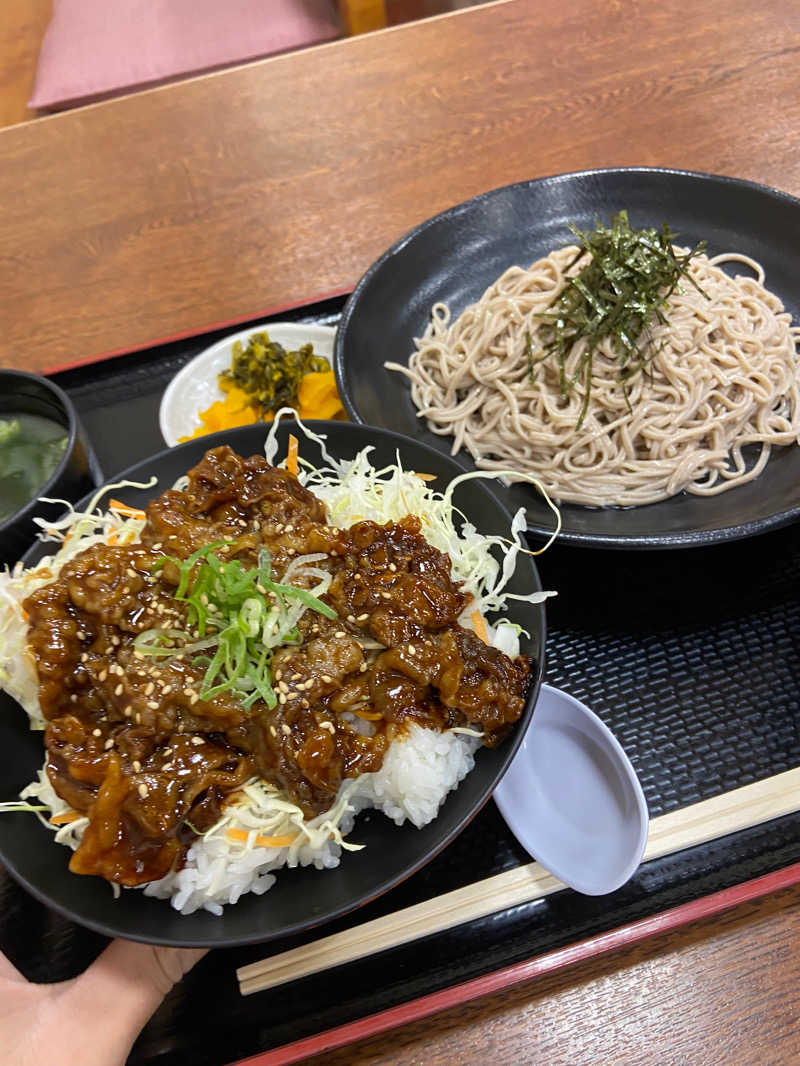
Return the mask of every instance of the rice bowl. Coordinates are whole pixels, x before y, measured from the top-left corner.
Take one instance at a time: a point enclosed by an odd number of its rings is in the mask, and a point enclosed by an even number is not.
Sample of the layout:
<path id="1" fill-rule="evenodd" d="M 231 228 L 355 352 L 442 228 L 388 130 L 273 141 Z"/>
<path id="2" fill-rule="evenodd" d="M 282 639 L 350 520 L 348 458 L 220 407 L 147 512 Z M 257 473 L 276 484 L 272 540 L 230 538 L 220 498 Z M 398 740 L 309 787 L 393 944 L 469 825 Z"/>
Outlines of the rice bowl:
<path id="1" fill-rule="evenodd" d="M 58 907 L 67 896 L 70 913 L 85 923 L 133 937 L 176 943 L 214 943 L 266 938 L 303 927 L 350 908 L 405 876 L 443 846 L 488 797 L 491 787 L 510 758 L 531 711 L 541 672 L 543 610 L 538 606 L 522 613 L 531 632 L 535 666 L 523 720 L 500 749 L 479 752 L 474 770 L 470 772 L 476 738 L 460 733 L 438 735 L 435 744 L 418 744 L 411 733 L 406 741 L 404 758 L 387 758 L 380 772 L 348 782 L 338 825 L 344 842 L 354 818 L 365 806 L 376 807 L 395 821 L 411 820 L 399 830 L 381 818 L 359 819 L 348 840 L 365 848 L 346 856 L 339 869 L 330 869 L 340 859 L 341 843 L 332 837 L 316 846 L 261 847 L 242 821 L 235 823 L 246 839 L 231 846 L 224 833 L 210 833 L 192 847 L 186 866 L 145 888 L 148 895 L 169 896 L 181 910 L 191 911 L 200 903 L 217 911 L 222 904 L 235 902 L 247 888 L 253 894 L 226 912 L 215 930 L 207 913 L 188 914 L 179 930 L 171 914 L 151 911 L 165 904 L 144 900 L 141 893 L 125 892 L 112 909 L 96 890 L 103 885 L 94 879 L 80 879 L 80 892 L 73 883 L 64 892 L 64 876 L 51 870 L 46 881 L 36 869 L 36 881 L 27 873 L 43 859 L 52 868 L 52 855 L 37 851 L 37 862 L 30 862 L 34 836 L 42 843 L 42 830 L 28 819 L 28 843 L 19 831 L 22 814 L 0 820 L 0 848 L 10 868 L 36 892 Z M 441 457 L 395 436 L 336 425 L 327 427 L 329 448 L 352 455 L 368 440 L 377 443 L 376 459 L 382 463 L 400 446 L 407 464 L 450 478 L 458 469 Z M 483 486 L 463 485 L 458 503 L 473 521 L 496 537 L 509 529 L 510 521 Z M 303 875 L 303 886 L 313 883 L 313 899 L 298 901 L 292 887 L 282 887 L 281 881 L 301 874 L 284 872 L 259 911 L 255 897 L 271 886 L 275 868 L 282 866 L 318 866 L 329 871 L 317 880 L 313 871 Z M 158 471 L 161 486 L 169 483 L 181 462 L 184 470 L 205 445 L 177 449 L 186 455 L 179 460 L 173 450 L 127 474 L 129 481 L 141 476 L 144 468 Z M 533 565 L 523 562 L 508 589 L 523 596 L 540 588 Z M 249 429 L 226 436 L 242 450 L 253 448 L 257 432 Z M 434 822 L 428 821 L 446 792 L 461 781 L 461 787 L 448 798 Z M 28 854 L 28 870 L 18 867 L 19 856 Z M 19 782 L 18 766 L 10 776 Z"/>

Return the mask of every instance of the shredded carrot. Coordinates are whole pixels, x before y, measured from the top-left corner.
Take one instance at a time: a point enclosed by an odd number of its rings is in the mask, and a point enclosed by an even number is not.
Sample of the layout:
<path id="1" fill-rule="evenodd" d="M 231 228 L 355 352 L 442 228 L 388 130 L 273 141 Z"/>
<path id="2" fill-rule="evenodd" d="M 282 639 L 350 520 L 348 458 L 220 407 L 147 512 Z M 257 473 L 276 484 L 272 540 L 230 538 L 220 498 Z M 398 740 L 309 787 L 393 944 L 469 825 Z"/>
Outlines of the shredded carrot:
<path id="1" fill-rule="evenodd" d="M 288 443 L 287 464 L 287 469 L 293 476 L 297 477 L 298 471 L 298 440 L 295 436 L 290 434 Z"/>
<path id="2" fill-rule="evenodd" d="M 375 721 L 380 720 L 383 716 L 381 712 L 368 712 L 359 710 L 355 710 L 351 713 L 362 719 L 369 721 Z"/>
<path id="3" fill-rule="evenodd" d="M 290 845 L 296 838 L 297 834 L 284 835 L 278 836 L 269 836 L 258 834 L 254 841 L 257 846 L 270 847 L 285 847 Z M 228 838 L 242 843 L 246 843 L 250 834 L 243 829 L 229 828 L 226 833 Z"/>
<path id="4" fill-rule="evenodd" d="M 476 635 L 482 640 L 484 644 L 488 645 L 489 643 L 488 633 L 485 621 L 480 612 L 477 610 L 472 612 L 470 616 Z"/>
<path id="5" fill-rule="evenodd" d="M 131 507 L 115 499 L 111 499 L 109 502 L 109 508 L 120 514 L 139 519 L 145 519 L 146 516 L 143 510 Z"/>
<path id="6" fill-rule="evenodd" d="M 113 545 L 117 544 L 118 540 L 118 534 L 116 530 L 111 530 L 107 538 L 107 545 Z"/>
<path id="7" fill-rule="evenodd" d="M 30 617 L 29 613 L 23 608 L 21 608 L 21 612 L 23 620 L 27 622 L 28 620 L 29 622 Z"/>
<path id="8" fill-rule="evenodd" d="M 437 476 L 432 474 L 415 472 L 415 475 L 421 480 L 425 482 L 436 480 Z"/>
<path id="9" fill-rule="evenodd" d="M 73 810 L 54 815 L 50 819 L 50 823 L 54 825 L 64 825 L 69 824 L 84 816 Z"/>

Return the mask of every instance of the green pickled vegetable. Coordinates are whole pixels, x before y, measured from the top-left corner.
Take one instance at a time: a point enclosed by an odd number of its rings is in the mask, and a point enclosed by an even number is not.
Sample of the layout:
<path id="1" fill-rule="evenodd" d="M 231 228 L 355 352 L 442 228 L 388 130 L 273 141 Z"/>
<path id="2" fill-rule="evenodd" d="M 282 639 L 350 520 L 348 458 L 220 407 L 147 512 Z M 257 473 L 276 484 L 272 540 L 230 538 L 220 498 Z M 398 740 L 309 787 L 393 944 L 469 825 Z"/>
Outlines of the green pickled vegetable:
<path id="1" fill-rule="evenodd" d="M 245 392 L 263 416 L 284 406 L 296 407 L 298 402 L 298 392 L 303 376 L 311 372 L 326 372 L 331 369 L 327 359 L 314 353 L 312 344 L 306 344 L 294 351 L 287 351 L 280 343 L 272 341 L 266 331 L 251 335 L 245 348 L 241 341 L 234 342 L 231 368 L 222 372 L 219 376 L 220 381 L 237 386 Z"/>

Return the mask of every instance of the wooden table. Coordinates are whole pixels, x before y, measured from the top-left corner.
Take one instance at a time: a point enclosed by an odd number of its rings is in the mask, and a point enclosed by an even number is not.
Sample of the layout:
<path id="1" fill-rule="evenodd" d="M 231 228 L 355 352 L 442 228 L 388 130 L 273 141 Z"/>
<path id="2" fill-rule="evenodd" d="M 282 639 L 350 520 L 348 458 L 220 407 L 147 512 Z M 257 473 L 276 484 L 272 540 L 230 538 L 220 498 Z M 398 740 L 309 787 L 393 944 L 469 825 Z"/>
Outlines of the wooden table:
<path id="1" fill-rule="evenodd" d="M 712 0 L 687 7 L 683 1 L 575 0 L 566 5 L 511 0 L 303 51 L 0 131 L 0 364 L 46 370 L 144 346 L 350 290 L 369 263 L 406 230 L 427 216 L 493 186 L 565 170 L 620 164 L 655 164 L 734 174 L 800 193 L 795 132 L 800 128 L 800 81 L 797 70 L 800 12 L 793 0 Z"/>
<path id="2" fill-rule="evenodd" d="M 434 20 L 337 43 L 0 131 L 0 365 L 49 370 L 348 291 L 379 252 L 417 221 L 488 188 L 540 175 L 588 167 L 630 164 L 663 165 L 740 175 L 800 194 L 797 135 L 800 124 L 800 10 L 794 0 L 712 0 L 687 6 L 683 0 L 575 0 L 567 6 L 510 0 Z M 321 1064 L 497 1063 L 787 1063 L 800 1060 L 800 888 L 796 887 L 651 940 L 313 1060 Z"/>

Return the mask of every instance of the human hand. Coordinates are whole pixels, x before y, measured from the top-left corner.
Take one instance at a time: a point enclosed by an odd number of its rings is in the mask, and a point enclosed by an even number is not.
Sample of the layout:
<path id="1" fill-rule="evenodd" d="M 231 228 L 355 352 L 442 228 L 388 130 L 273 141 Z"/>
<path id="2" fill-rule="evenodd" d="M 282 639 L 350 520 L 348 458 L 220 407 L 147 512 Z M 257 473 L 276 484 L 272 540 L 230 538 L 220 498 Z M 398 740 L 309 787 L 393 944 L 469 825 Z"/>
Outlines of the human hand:
<path id="1" fill-rule="evenodd" d="M 205 954 L 204 950 L 165 948 L 115 939 L 79 978 L 52 984 L 34 984 L 27 981 L 0 952 L 0 1062 L 15 1066 L 123 1066 L 138 1033 L 172 987 Z"/>

